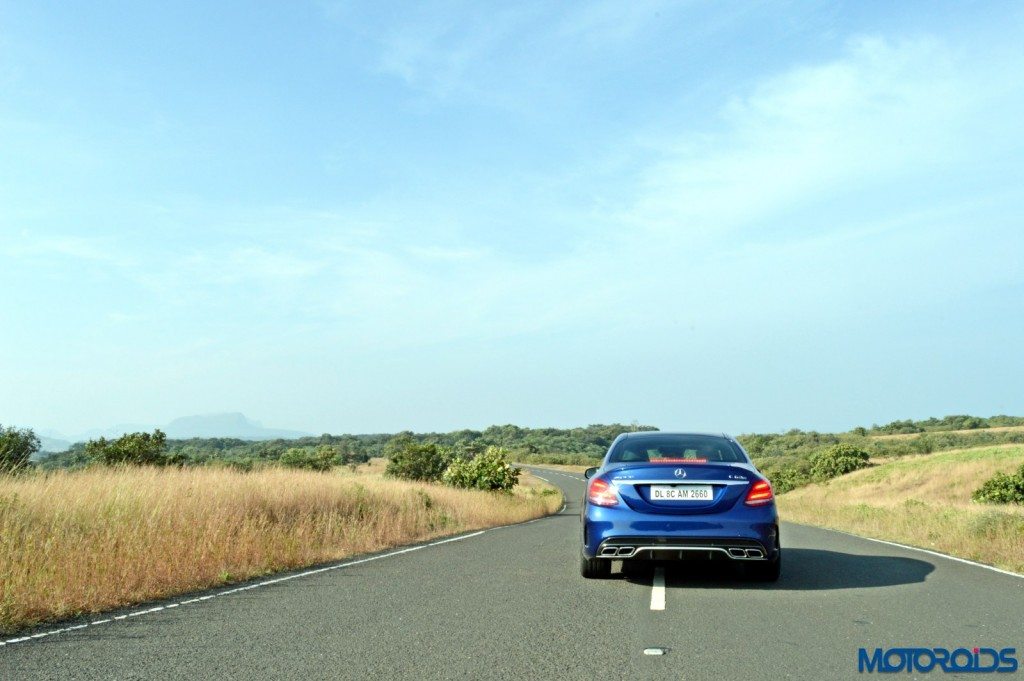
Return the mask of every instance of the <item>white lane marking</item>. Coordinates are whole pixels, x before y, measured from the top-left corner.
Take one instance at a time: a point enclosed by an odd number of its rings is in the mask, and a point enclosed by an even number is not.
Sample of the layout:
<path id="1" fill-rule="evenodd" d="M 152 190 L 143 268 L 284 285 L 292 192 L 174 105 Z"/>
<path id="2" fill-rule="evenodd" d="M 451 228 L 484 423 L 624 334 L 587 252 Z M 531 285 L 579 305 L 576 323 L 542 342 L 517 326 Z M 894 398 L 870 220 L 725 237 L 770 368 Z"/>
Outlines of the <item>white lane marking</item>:
<path id="1" fill-rule="evenodd" d="M 942 558 L 977 567 L 984 568 L 991 571 L 1010 576 L 1024 579 L 1024 575 L 985 564 L 927 549 L 885 540 L 862 536 L 840 530 L 836 530 L 814 526 L 807 526 L 816 529 L 821 529 L 869 541 L 924 553 L 937 557 Z"/>
<path id="2" fill-rule="evenodd" d="M 494 527 L 425 544 L 405 548 L 369 557 L 266 580 L 252 584 L 185 600 L 170 604 L 67 627 L 0 641 L 0 647 L 50 636 L 84 628 L 120 621 L 128 618 L 162 611 L 168 609 L 206 601 L 215 598 L 313 575 L 362 564 L 427 548 L 477 537 L 490 531 L 528 524 L 561 514 L 566 506 L 564 501 L 562 507 L 554 514 L 524 522 Z"/>
<path id="3" fill-rule="evenodd" d="M 653 647 L 655 648 L 646 648 L 642 651 L 644 655 L 653 656 L 659 656 L 665 654 L 665 650 L 662 648 Z"/>
<path id="4" fill-rule="evenodd" d="M 650 607 L 651 611 L 661 611 L 665 610 L 665 583 L 664 568 L 658 566 L 655 570 L 653 577 Z"/>

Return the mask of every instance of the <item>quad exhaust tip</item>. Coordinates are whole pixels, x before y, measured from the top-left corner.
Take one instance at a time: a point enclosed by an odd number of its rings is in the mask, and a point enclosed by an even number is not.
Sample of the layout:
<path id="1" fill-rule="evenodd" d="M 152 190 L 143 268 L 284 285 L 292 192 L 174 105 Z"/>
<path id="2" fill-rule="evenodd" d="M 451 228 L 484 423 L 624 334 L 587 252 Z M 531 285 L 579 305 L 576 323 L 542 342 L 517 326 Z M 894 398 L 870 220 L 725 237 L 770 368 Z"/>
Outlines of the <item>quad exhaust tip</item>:
<path id="1" fill-rule="evenodd" d="M 610 546 L 602 548 L 600 555 L 601 557 L 616 558 L 626 558 L 631 557 L 636 553 L 636 548 L 631 546 L 622 546 L 620 547 Z"/>

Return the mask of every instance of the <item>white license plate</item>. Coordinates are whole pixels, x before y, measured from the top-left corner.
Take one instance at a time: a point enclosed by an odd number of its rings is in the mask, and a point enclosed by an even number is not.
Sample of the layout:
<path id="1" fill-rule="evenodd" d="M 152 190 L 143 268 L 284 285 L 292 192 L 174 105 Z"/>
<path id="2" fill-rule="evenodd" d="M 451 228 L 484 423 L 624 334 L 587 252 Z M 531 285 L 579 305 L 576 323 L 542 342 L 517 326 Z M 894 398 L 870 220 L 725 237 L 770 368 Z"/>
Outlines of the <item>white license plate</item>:
<path id="1" fill-rule="evenodd" d="M 652 485 L 650 488 L 650 498 L 654 501 L 709 501 L 713 500 L 713 489 L 711 485 Z"/>

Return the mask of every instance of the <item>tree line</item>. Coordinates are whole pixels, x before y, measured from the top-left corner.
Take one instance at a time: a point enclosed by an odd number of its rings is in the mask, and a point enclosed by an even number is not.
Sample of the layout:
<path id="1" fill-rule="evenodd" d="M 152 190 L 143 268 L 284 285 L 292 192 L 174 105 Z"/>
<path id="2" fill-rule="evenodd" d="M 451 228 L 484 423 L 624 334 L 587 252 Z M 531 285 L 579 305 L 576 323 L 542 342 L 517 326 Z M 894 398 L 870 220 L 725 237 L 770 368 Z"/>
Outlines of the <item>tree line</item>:
<path id="1" fill-rule="evenodd" d="M 590 459 L 601 457 L 619 433 L 636 430 L 657 430 L 652 426 L 633 424 L 598 424 L 574 428 L 525 428 L 509 424 L 492 426 L 483 430 L 464 429 L 445 433 L 416 433 L 408 431 L 392 434 L 327 434 L 302 438 L 253 441 L 231 438 L 167 439 L 163 433 L 133 433 L 114 440 L 101 439 L 72 445 L 68 450 L 43 457 L 36 463 L 40 468 L 49 469 L 82 467 L 94 462 L 111 463 L 124 460 L 127 452 L 136 452 L 140 458 L 147 440 L 161 453 L 145 463 L 168 465 L 222 465 L 244 470 L 280 463 L 303 462 L 299 467 L 358 464 L 375 457 L 387 456 L 399 443 L 434 444 L 455 456 L 468 459 L 494 446 L 516 457 L 535 455 L 581 456 Z M 39 451 L 37 439 L 29 454 Z"/>
<path id="2" fill-rule="evenodd" d="M 658 430 L 654 426 L 634 424 L 597 424 L 575 428 L 525 428 L 509 424 L 492 426 L 483 430 L 464 429 L 445 433 L 347 434 L 261 441 L 221 438 L 167 439 L 163 432 L 127 434 L 121 438 L 78 443 L 65 451 L 42 458 L 34 464 L 42 469 L 73 468 L 97 463 L 137 462 L 164 465 L 213 465 L 248 470 L 274 464 L 321 471 L 336 465 L 357 465 L 374 457 L 390 457 L 399 449 L 412 445 L 433 445 L 455 458 L 469 460 L 493 446 L 507 452 L 510 459 L 522 463 L 551 463 L 593 465 L 604 455 L 613 440 L 622 432 Z M 1000 426 L 1024 425 L 1024 418 L 1007 416 L 979 417 L 958 415 L 915 421 L 895 421 L 887 425 L 853 429 L 842 434 L 793 429 L 784 433 L 748 433 L 737 437 L 768 477 L 785 489 L 812 481 L 813 457 L 837 445 L 849 445 L 874 457 L 932 453 L 953 448 L 1024 442 L 1024 430 L 992 430 Z M 39 449 L 39 440 L 31 430 L 0 426 L 0 469 L 8 470 L 26 467 Z M 876 435 L 917 428 L 902 438 L 881 438 Z"/>

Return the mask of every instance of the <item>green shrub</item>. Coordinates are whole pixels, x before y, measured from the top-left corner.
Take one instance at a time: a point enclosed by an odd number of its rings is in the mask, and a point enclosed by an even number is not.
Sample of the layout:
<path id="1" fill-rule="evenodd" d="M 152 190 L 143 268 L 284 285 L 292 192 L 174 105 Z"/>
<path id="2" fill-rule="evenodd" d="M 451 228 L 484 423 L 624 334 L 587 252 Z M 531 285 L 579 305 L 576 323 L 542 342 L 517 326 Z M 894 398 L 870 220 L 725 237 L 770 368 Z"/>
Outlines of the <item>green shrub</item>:
<path id="1" fill-rule="evenodd" d="M 152 434 L 141 432 L 125 434 L 115 440 L 98 439 L 89 441 L 85 446 L 85 454 L 94 462 L 106 465 L 153 465 L 158 466 L 183 465 L 187 458 L 179 453 L 169 455 L 166 450 L 166 435 L 157 428 Z"/>
<path id="2" fill-rule="evenodd" d="M 330 446 L 322 445 L 315 449 L 293 447 L 288 449 L 281 455 L 279 462 L 283 467 L 317 471 L 323 472 L 331 469 L 336 463 L 337 452 Z"/>
<path id="3" fill-rule="evenodd" d="M 0 424 L 0 473 L 17 471 L 29 465 L 30 457 L 40 449 L 40 441 L 32 429 L 19 429 L 12 427 L 4 427 Z"/>
<path id="4" fill-rule="evenodd" d="M 755 465 L 769 480 L 776 494 L 783 494 L 796 488 L 804 486 L 812 482 L 809 458 L 802 456 L 782 456 L 778 457 L 768 457 L 754 460 Z"/>
<path id="5" fill-rule="evenodd" d="M 986 503 L 1004 503 L 1024 504 L 1024 465 L 1014 475 L 998 472 L 978 489 L 971 496 L 974 501 Z"/>
<path id="6" fill-rule="evenodd" d="M 410 440 L 392 449 L 388 463 L 385 470 L 386 474 L 395 477 L 420 481 L 439 481 L 451 461 L 451 456 L 448 450 L 439 446 L 435 443 L 420 444 Z"/>
<path id="7" fill-rule="evenodd" d="M 508 464 L 508 453 L 505 449 L 491 446 L 471 459 L 458 458 L 450 463 L 443 475 L 443 480 L 446 484 L 456 487 L 496 491 L 509 491 L 517 485 L 521 470 Z"/>
<path id="8" fill-rule="evenodd" d="M 869 466 L 869 454 L 853 445 L 845 443 L 841 443 L 832 446 L 810 457 L 810 476 L 816 480 L 827 480 Z"/>

